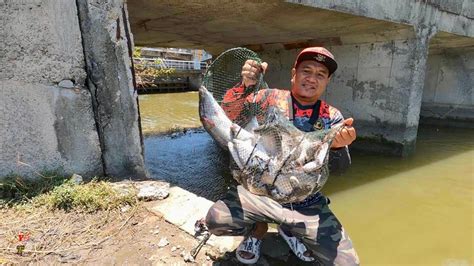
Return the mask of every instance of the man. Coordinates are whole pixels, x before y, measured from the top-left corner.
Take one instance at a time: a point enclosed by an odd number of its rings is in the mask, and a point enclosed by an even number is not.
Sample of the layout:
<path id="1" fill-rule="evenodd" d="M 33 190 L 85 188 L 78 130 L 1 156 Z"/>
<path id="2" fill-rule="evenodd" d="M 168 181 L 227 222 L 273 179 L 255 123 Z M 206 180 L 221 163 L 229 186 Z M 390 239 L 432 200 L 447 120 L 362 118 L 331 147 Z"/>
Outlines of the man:
<path id="1" fill-rule="evenodd" d="M 268 223 L 278 223 L 278 232 L 283 237 L 297 257 L 304 261 L 316 261 L 325 265 L 359 265 L 359 260 L 350 240 L 343 227 L 329 208 L 329 199 L 319 191 L 302 201 L 283 205 L 267 197 L 252 194 L 239 185 L 236 189 L 231 189 L 223 200 L 217 201 L 210 209 L 206 217 L 206 223 L 211 233 L 218 235 L 242 235 L 246 236 L 235 252 L 239 261 L 246 264 L 253 264 L 259 259 L 261 240 L 268 229 Z M 259 91 L 256 98 L 258 103 L 262 106 L 268 105 L 277 107 L 291 119 L 298 129 L 306 132 L 330 128 L 333 124 L 344 123 L 346 127 L 337 134 L 331 146 L 330 161 L 330 169 L 347 168 L 350 162 L 347 146 L 355 140 L 357 131 L 351 126 L 353 122 L 352 118 L 344 120 L 340 111 L 320 100 L 337 66 L 334 56 L 326 49 L 322 47 L 309 47 L 300 52 L 295 61 L 291 74 L 291 91 L 285 90 L 269 89 Z M 238 102 L 235 97 L 244 94 L 246 88 L 256 84 L 256 77 L 268 67 L 266 63 L 259 64 L 252 60 L 247 60 L 242 68 L 242 82 L 236 87 L 229 90 L 224 97 L 222 105 L 230 119 L 235 120 L 239 115 L 239 108 L 233 109 L 231 105 Z"/>

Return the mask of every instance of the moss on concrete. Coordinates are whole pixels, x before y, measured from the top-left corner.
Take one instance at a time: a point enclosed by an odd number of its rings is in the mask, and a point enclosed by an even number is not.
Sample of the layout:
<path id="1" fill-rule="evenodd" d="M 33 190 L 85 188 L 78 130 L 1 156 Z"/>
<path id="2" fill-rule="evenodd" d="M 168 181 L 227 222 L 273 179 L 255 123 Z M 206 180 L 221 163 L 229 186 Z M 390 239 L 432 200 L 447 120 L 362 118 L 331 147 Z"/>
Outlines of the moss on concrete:
<path id="1" fill-rule="evenodd" d="M 352 149 L 369 153 L 381 154 L 395 156 L 407 157 L 415 152 L 416 140 L 410 141 L 404 141 L 401 143 L 389 140 L 381 136 L 374 137 L 357 137 L 356 141 L 350 146 Z"/>

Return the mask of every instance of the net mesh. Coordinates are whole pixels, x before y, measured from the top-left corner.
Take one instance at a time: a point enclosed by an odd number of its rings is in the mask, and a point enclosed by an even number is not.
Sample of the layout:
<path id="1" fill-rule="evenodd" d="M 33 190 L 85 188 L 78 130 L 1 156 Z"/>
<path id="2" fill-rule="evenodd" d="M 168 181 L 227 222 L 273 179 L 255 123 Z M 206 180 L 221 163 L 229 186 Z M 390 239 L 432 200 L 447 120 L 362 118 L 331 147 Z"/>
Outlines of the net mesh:
<path id="1" fill-rule="evenodd" d="M 225 93 L 231 88 L 239 86 L 242 79 L 241 73 L 242 67 L 247 60 L 254 60 L 260 64 L 263 62 L 254 51 L 245 48 L 239 47 L 227 50 L 218 56 L 208 68 L 203 78 L 203 84 L 213 95 L 216 101 L 220 104 L 225 104 L 226 106 L 225 110 L 227 115 L 231 118 L 233 122 L 241 126 L 245 126 L 253 116 L 263 115 L 264 111 L 260 107 L 255 104 L 255 99 L 250 99 L 255 93 L 262 89 L 269 88 L 263 78 L 263 74 L 259 74 L 256 81 L 256 84 L 236 93 L 229 94 L 229 96 L 224 103 L 223 102 Z"/>

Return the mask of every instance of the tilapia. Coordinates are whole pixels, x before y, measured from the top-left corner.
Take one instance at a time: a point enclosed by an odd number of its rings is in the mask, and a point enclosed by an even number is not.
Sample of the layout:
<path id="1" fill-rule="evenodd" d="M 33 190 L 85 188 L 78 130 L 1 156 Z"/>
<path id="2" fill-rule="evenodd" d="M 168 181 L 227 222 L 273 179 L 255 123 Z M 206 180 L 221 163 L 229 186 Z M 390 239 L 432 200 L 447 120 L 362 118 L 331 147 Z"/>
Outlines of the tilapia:
<path id="1" fill-rule="evenodd" d="M 231 121 L 209 91 L 204 86 L 199 89 L 199 110 L 201 122 L 206 130 L 217 142 L 221 147 L 228 149 L 237 167 L 232 170 L 233 177 L 241 184 L 252 193 L 269 197 L 281 203 L 295 202 L 300 201 L 321 189 L 328 177 L 329 172 L 327 168 L 329 150 L 333 139 L 339 130 L 343 128 L 343 123 L 333 126 L 329 131 L 303 132 L 298 129 L 276 108 L 270 109 L 260 126 L 255 117 L 250 119 L 249 124 L 243 128 Z"/>
<path id="2" fill-rule="evenodd" d="M 239 139 L 232 140 L 228 145 L 231 154 L 239 169 L 233 172 L 233 177 L 254 194 L 268 196 L 281 203 L 302 201 L 308 196 L 320 190 L 327 180 L 329 173 L 327 164 L 330 147 L 333 139 L 339 130 L 343 127 L 342 123 L 335 125 L 330 130 L 315 132 L 303 132 L 299 130 L 287 119 L 281 114 L 276 111 L 274 120 L 270 122 L 266 121 L 263 125 L 256 128 L 252 139 L 243 141 Z"/>

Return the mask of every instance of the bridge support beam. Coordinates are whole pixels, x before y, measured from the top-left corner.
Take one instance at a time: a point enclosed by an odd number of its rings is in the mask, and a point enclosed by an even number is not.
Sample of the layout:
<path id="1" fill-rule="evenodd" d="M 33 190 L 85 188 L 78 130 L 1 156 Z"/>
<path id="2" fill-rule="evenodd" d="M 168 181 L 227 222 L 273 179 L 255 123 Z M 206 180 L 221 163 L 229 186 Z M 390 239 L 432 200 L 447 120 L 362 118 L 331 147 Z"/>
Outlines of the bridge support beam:
<path id="1" fill-rule="evenodd" d="M 77 1 L 87 73 L 87 85 L 91 93 L 95 119 L 102 150 L 102 158 L 105 175 L 113 177 L 142 178 L 146 176 L 144 163 L 143 148 L 143 142 L 140 130 L 137 99 L 138 95 L 135 90 L 131 56 L 132 43 L 126 8 L 124 1 L 102 1 L 100 5 L 95 4 L 93 0 L 75 0 Z"/>
<path id="2" fill-rule="evenodd" d="M 474 86 L 474 47 L 442 49 L 435 49 L 438 40 L 447 35 L 438 33 L 432 40 L 430 44 L 430 53 L 428 58 L 423 99 L 420 116 L 420 123 L 441 126 L 463 127 L 468 128 L 474 128 L 474 94 L 473 90 Z"/>

